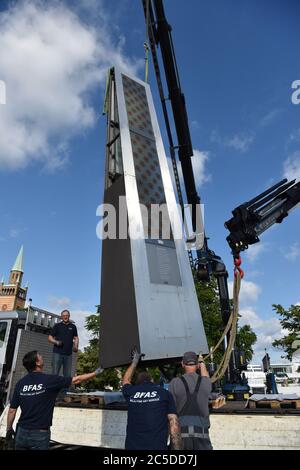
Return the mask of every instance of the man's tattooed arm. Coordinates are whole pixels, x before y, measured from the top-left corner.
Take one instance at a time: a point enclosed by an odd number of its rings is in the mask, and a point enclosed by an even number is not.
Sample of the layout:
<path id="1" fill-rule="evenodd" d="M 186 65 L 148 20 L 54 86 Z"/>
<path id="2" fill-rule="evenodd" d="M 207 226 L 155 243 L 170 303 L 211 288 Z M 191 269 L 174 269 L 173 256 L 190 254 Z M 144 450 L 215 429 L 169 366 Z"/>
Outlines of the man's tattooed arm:
<path id="1" fill-rule="evenodd" d="M 178 418 L 176 414 L 168 414 L 169 428 L 171 443 L 171 445 L 172 449 L 176 450 L 180 450 L 183 448 L 181 436 L 180 426 Z"/>

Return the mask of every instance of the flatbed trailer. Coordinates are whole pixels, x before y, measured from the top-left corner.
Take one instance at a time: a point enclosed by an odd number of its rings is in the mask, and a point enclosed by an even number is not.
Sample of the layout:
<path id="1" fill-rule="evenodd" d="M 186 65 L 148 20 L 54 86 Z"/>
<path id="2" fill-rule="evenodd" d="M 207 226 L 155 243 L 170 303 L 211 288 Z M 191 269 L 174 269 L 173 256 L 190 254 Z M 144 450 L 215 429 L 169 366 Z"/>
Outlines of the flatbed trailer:
<path id="1" fill-rule="evenodd" d="M 212 409 L 210 417 L 211 424 L 210 435 L 214 450 L 300 450 L 300 410 L 292 408 L 259 408 L 253 409 L 245 408 L 245 402 L 231 402 L 218 409 Z M 96 404 L 61 403 L 55 407 L 51 432 L 51 450 L 72 450 L 83 449 L 87 450 L 104 449 L 124 449 L 126 431 L 127 415 L 126 405 L 121 403 L 100 407 Z M 6 426 L 7 406 L 0 418 L 0 438 L 5 438 Z M 20 415 L 18 410 L 17 419 Z"/>

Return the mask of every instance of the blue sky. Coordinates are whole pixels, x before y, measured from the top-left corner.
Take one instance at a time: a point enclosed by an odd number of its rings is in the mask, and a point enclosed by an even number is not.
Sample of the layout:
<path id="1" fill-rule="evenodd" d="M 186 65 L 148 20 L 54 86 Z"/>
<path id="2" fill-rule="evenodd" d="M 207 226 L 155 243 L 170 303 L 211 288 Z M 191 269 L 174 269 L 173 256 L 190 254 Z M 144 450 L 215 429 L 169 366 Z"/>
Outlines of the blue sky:
<path id="1" fill-rule="evenodd" d="M 5 0 L 0 3 L 0 29 L 1 37 L 0 80 L 6 81 L 7 105 L 0 105 L 0 221 L 0 274 L 6 277 L 22 243 L 25 250 L 25 279 L 29 284 L 33 304 L 57 311 L 69 305 L 82 331 L 82 346 L 88 338 L 82 328 L 85 317 L 99 301 L 101 244 L 96 235 L 96 208 L 102 202 L 106 119 L 102 115 L 106 68 L 115 64 L 143 78 L 145 28 L 141 5 L 139 0 L 22 1 L 10 2 Z M 194 164 L 200 194 L 205 207 L 205 223 L 211 249 L 223 257 L 231 276 L 232 260 L 225 239 L 227 234 L 224 225 L 234 207 L 251 198 L 285 176 L 300 178 L 300 107 L 291 103 L 292 82 L 300 78 L 300 69 L 298 57 L 300 4 L 295 0 L 187 0 L 165 0 L 165 11 L 173 29 L 173 36 L 182 86 L 185 93 L 195 155 Z M 281 335 L 280 326 L 271 307 L 274 302 L 287 306 L 300 301 L 299 269 L 300 251 L 299 207 L 283 223 L 262 236 L 262 241 L 242 257 L 246 276 L 241 297 L 242 323 L 250 323 L 259 336 L 255 360 L 260 362 L 265 346 L 275 360 L 281 356 L 269 347 L 273 339 Z M 149 78 L 163 134 L 164 126 L 151 62 Z"/>

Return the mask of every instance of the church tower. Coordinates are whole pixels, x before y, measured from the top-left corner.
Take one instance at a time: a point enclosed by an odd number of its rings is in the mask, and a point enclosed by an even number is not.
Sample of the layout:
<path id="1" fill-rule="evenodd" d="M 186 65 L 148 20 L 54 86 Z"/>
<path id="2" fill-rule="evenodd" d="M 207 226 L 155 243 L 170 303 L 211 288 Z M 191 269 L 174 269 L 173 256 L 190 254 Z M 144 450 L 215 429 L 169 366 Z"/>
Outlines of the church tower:
<path id="1" fill-rule="evenodd" d="M 1 311 L 12 311 L 18 309 L 24 309 L 27 293 L 27 287 L 22 287 L 23 269 L 23 246 L 22 246 L 17 257 L 13 266 L 10 272 L 9 283 L 5 284 L 3 278 L 0 284 L 0 317 L 1 315 Z"/>

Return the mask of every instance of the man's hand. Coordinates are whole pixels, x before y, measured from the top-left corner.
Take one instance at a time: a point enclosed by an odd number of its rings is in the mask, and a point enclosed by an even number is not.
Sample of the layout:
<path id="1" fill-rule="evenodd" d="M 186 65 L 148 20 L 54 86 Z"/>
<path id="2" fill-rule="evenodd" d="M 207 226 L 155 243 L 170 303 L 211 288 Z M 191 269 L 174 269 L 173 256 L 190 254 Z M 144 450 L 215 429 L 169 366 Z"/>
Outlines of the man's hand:
<path id="1" fill-rule="evenodd" d="M 198 357 L 198 369 L 202 377 L 208 377 L 209 379 L 209 374 L 206 367 L 204 360 L 204 359 L 201 353 L 200 353 Z"/>
<path id="2" fill-rule="evenodd" d="M 100 375 L 104 370 L 104 369 L 100 367 L 96 369 L 95 372 L 96 376 Z"/>
<path id="3" fill-rule="evenodd" d="M 76 353 L 78 352 L 78 348 L 74 346 L 73 348 L 73 352 Z"/>
<path id="4" fill-rule="evenodd" d="M 137 366 L 141 358 L 145 356 L 143 353 L 139 353 L 137 349 L 135 347 L 132 352 L 132 365 Z"/>
<path id="5" fill-rule="evenodd" d="M 15 436 L 15 431 L 13 429 L 9 429 L 8 431 L 7 429 L 6 435 L 6 439 L 7 441 L 14 440 Z"/>
<path id="6" fill-rule="evenodd" d="M 132 362 L 131 363 L 125 372 L 124 377 L 123 375 L 122 383 L 123 385 L 130 384 L 131 384 L 131 380 L 137 366 L 140 360 L 144 355 L 143 353 L 139 353 L 137 349 L 138 348 L 134 348 L 131 353 L 132 358 Z"/>
<path id="7" fill-rule="evenodd" d="M 55 343 L 57 347 L 62 347 L 63 346 L 63 342 L 59 340 L 56 340 Z"/>
<path id="8" fill-rule="evenodd" d="M 204 362 L 204 359 L 202 353 L 200 353 L 198 357 L 198 364 Z"/>

